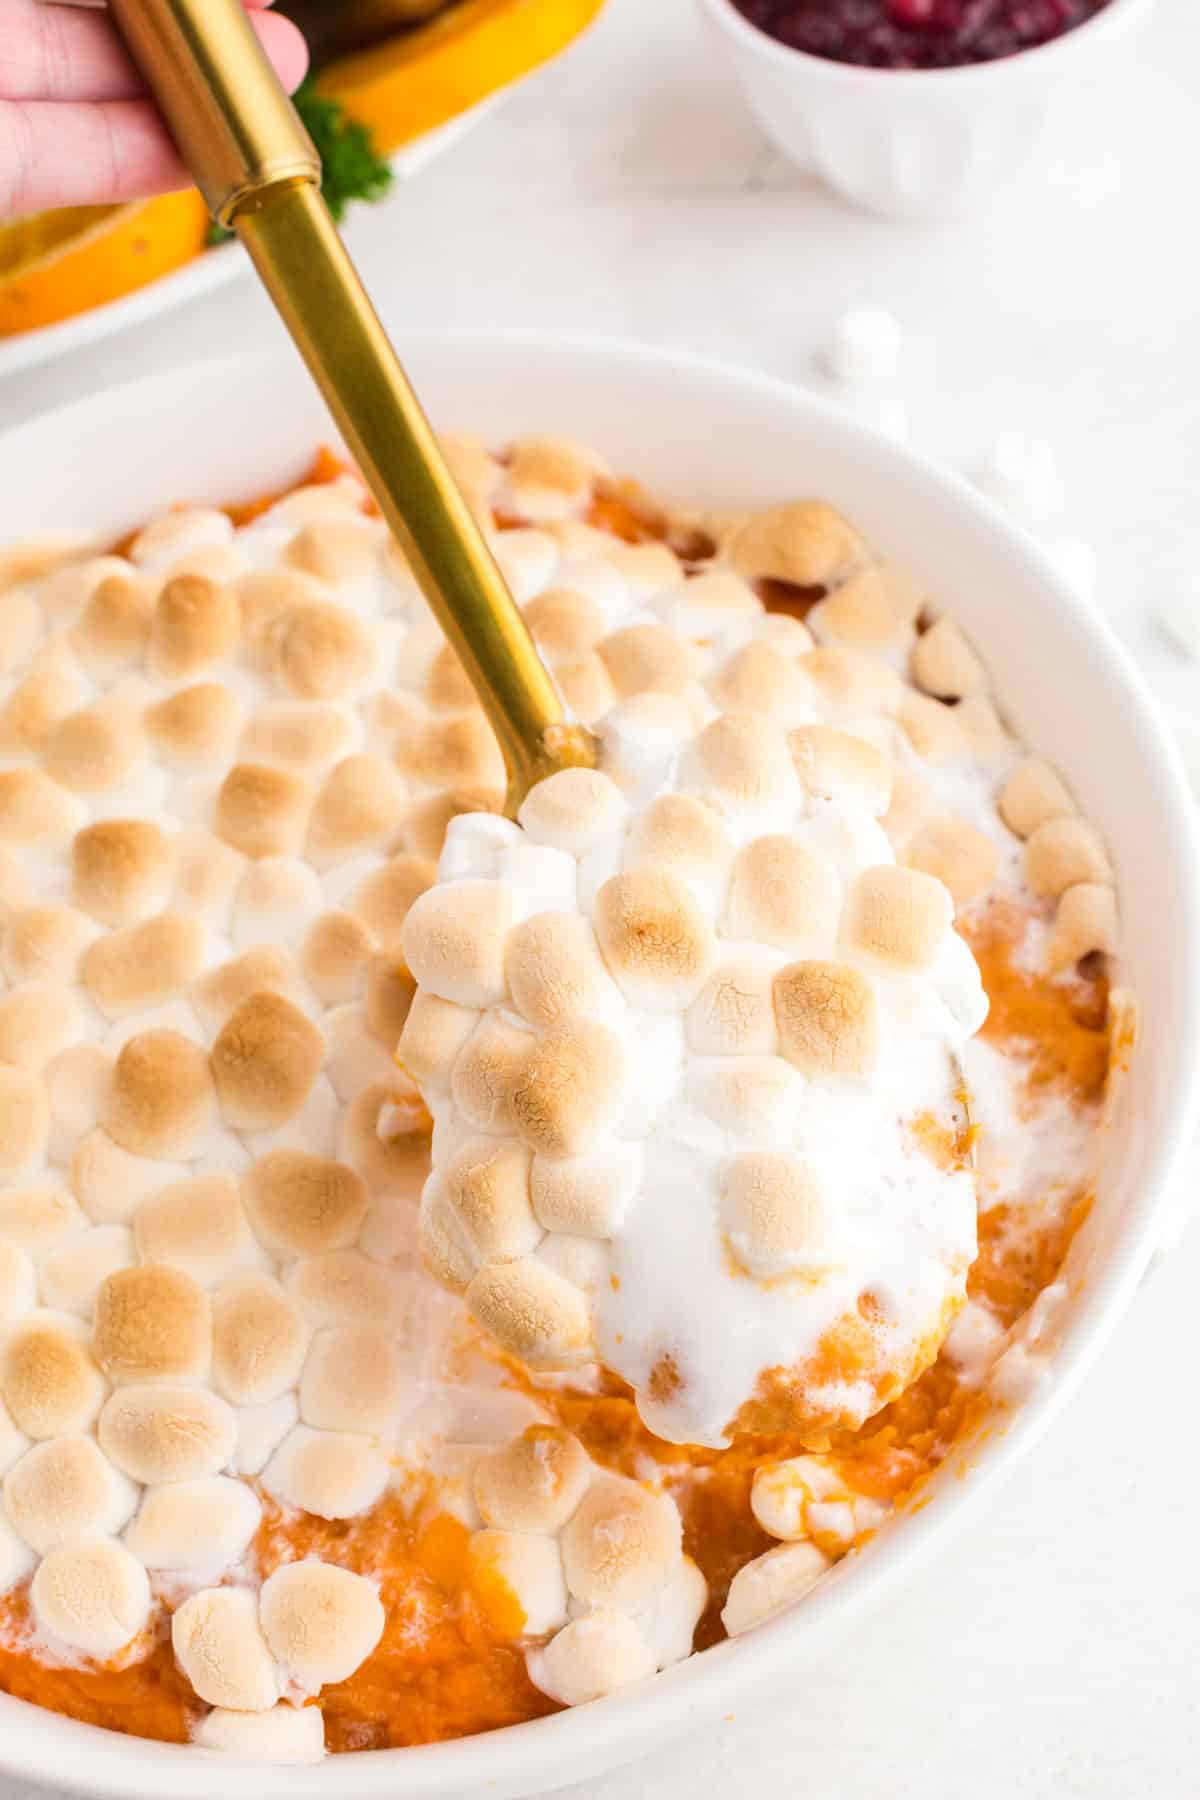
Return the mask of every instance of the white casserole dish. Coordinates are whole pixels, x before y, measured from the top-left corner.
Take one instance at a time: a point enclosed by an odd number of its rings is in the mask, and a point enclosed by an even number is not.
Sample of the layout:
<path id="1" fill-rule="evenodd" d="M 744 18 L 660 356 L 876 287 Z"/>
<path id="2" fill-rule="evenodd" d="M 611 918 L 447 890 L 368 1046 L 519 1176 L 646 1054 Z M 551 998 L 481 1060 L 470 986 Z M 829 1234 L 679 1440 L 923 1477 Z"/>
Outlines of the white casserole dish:
<path id="1" fill-rule="evenodd" d="M 1119 1086 L 1096 1204 L 1077 1244 L 1068 1291 L 1042 1339 L 1047 1377 L 978 1444 L 941 1469 L 920 1510 L 894 1520 L 862 1554 L 843 1563 L 798 1610 L 622 1695 L 553 1718 L 450 1744 L 332 1759 L 312 1768 L 271 1769 L 100 1731 L 0 1695 L 0 1769 L 15 1776 L 124 1800 L 225 1796 L 225 1800 L 425 1800 L 471 1793 L 512 1800 L 583 1778 L 666 1743 L 785 1682 L 904 1578 L 906 1569 L 968 1512 L 973 1499 L 1024 1456 L 1099 1347 L 1144 1272 L 1169 1215 L 1171 1177 L 1191 1135 L 1200 1087 L 1200 876 L 1190 799 L 1144 691 L 1120 649 L 1034 545 L 966 485 L 861 424 L 784 385 L 648 348 L 493 336 L 405 340 L 407 362 L 437 422 L 501 439 L 542 430 L 580 438 L 669 499 L 737 508 L 814 492 L 842 507 L 882 552 L 908 566 L 950 607 L 989 665 L 998 698 L 1018 734 L 1060 768 L 1113 850 L 1123 912 L 1125 952 L 1119 978 L 1138 995 L 1141 1037 L 1130 1074 Z M 203 363 L 88 399 L 0 437 L 0 542 L 71 531 L 112 538 L 173 501 L 221 502 L 289 484 L 332 432 L 294 357 L 283 353 Z"/>

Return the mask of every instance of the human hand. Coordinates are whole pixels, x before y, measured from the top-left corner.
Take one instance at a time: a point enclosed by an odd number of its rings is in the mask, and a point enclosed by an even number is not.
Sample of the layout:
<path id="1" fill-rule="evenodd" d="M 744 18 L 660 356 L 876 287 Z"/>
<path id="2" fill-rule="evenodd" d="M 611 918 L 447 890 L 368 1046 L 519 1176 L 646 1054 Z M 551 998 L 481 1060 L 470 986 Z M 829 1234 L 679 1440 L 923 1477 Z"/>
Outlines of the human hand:
<path id="1" fill-rule="evenodd" d="M 0 0 L 0 221 L 58 207 L 126 201 L 188 185 L 188 177 L 156 109 L 104 12 L 29 0 Z M 300 83 L 308 63 L 304 39 L 290 21 L 264 11 L 270 0 L 246 0 L 257 33 L 289 92 Z"/>

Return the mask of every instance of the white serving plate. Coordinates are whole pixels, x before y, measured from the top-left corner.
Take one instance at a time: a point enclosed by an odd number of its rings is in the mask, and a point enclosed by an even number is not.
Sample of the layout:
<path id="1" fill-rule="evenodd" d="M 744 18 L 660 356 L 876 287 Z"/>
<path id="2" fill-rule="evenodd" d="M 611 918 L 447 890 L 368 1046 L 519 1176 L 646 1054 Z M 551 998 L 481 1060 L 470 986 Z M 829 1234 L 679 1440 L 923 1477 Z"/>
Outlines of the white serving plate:
<path id="1" fill-rule="evenodd" d="M 1052 1324 L 1046 1377 L 1025 1402 L 993 1421 L 985 1439 L 946 1464 L 911 1515 L 896 1517 L 860 1555 L 844 1561 L 798 1609 L 620 1695 L 558 1716 L 454 1743 L 337 1758 L 311 1768 L 270 1769 L 100 1731 L 0 1695 L 0 1769 L 51 1785 L 129 1800 L 206 1800 L 218 1789 L 227 1800 L 442 1800 L 466 1794 L 513 1800 L 581 1779 L 665 1744 L 796 1678 L 827 1644 L 900 1587 L 909 1571 L 1031 1447 L 1090 1362 L 1144 1273 L 1169 1214 L 1170 1182 L 1190 1139 L 1200 1095 L 1200 867 L 1188 792 L 1139 680 L 1119 648 L 1034 544 L 961 480 L 802 392 L 730 369 L 639 347 L 491 336 L 402 340 L 409 367 L 438 424 L 503 438 L 543 430 L 575 435 L 666 496 L 735 508 L 816 492 L 844 508 L 883 552 L 905 564 L 952 608 L 990 666 L 1000 702 L 1018 733 L 1060 767 L 1112 848 L 1124 912 L 1123 980 L 1138 996 L 1141 1038 L 1128 1076 L 1119 1084 L 1095 1206 L 1076 1243 L 1067 1295 Z M 206 362 L 93 397 L 0 437 L 0 542 L 68 529 L 112 538 L 171 501 L 213 502 L 249 497 L 300 476 L 310 451 L 334 434 L 291 353 Z"/>
<path id="2" fill-rule="evenodd" d="M 0 339 L 0 379 L 99 343 L 127 329 L 223 287 L 251 273 L 249 261 L 236 244 L 217 247 L 133 293 L 53 325 Z M 493 93 L 478 104 L 403 147 L 390 161 L 397 183 L 407 182 L 473 130 L 504 96 Z"/>

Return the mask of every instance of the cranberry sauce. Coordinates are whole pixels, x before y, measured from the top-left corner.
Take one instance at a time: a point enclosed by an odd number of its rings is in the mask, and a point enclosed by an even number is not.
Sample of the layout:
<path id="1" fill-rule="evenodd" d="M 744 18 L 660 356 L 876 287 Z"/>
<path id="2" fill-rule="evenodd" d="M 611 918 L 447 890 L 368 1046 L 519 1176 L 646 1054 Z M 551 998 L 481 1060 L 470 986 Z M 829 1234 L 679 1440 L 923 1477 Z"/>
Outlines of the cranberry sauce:
<path id="1" fill-rule="evenodd" d="M 738 10 L 753 24 L 784 45 L 831 60 L 885 69 L 935 69 L 993 60 L 1044 44 L 1094 17 L 1110 0 L 733 0 Z"/>

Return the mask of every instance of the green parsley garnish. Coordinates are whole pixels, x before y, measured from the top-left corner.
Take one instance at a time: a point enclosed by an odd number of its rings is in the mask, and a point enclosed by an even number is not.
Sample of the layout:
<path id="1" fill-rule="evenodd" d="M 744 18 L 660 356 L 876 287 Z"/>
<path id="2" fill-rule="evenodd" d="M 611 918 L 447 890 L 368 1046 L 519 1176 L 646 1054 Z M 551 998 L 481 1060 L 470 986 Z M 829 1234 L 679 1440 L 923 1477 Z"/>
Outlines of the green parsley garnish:
<path id="1" fill-rule="evenodd" d="M 312 77 L 307 77 L 292 99 L 320 155 L 323 169 L 322 192 L 334 221 L 341 220 L 350 201 L 374 202 L 385 195 L 394 181 L 390 165 L 376 153 L 369 128 L 349 118 L 341 102 L 317 92 Z M 232 234 L 214 223 L 209 230 L 209 244 L 225 243 Z"/>

